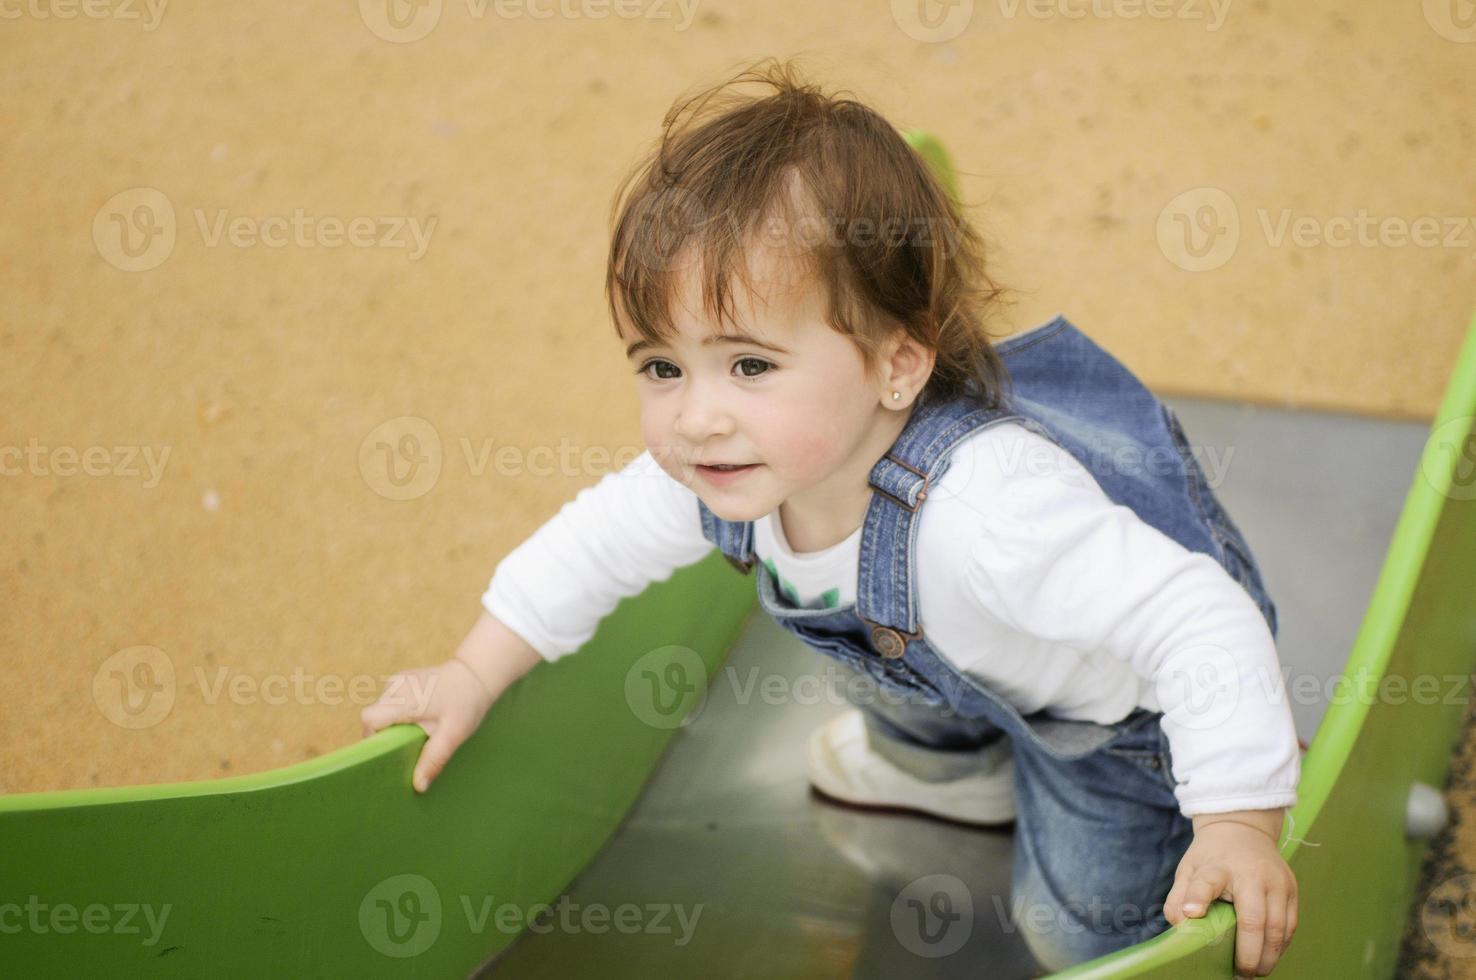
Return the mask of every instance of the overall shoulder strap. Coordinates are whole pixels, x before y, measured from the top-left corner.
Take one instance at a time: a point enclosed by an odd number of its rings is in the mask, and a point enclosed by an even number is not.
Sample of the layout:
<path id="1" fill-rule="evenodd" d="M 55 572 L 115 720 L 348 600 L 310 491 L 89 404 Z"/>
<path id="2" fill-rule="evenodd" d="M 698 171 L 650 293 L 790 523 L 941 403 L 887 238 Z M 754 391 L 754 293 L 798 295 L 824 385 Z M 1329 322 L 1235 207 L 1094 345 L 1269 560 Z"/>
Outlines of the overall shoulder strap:
<path id="1" fill-rule="evenodd" d="M 1121 362 L 1059 315 L 1049 323 L 995 345 L 1012 379 L 1011 410 L 1039 424 L 1042 432 L 1071 454 L 1090 472 L 1108 498 L 1133 510 L 1139 518 L 1189 549 L 1204 552 L 1223 561 L 1200 507 L 1196 506 L 1189 467 L 1198 465 L 1183 456 L 1190 448 L 1174 436 L 1169 410 L 1146 385 Z"/>
<path id="2" fill-rule="evenodd" d="M 865 518 L 857 584 L 857 614 L 870 629 L 872 645 L 885 657 L 901 657 L 906 643 L 922 638 L 912 563 L 916 534 L 916 515 L 931 486 L 947 471 L 952 450 L 977 429 L 1014 417 L 1003 408 L 992 408 L 966 395 L 949 401 L 919 403 L 889 451 L 875 464 L 868 478 L 874 493 Z"/>

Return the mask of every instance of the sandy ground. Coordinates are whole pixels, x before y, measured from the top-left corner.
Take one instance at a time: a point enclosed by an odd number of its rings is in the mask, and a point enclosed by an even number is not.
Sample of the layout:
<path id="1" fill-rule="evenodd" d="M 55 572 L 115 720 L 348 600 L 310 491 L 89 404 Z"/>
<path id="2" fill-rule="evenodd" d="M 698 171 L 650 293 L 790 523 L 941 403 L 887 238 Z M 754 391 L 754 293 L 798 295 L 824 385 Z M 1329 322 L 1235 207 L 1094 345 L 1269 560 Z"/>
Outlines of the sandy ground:
<path id="1" fill-rule="evenodd" d="M 1128 3 L 1069 6 L 978 3 L 967 24 L 928 29 L 900 3 L 645 2 L 638 17 L 530 16 L 528 4 L 432 3 L 403 24 L 366 4 L 98 4 L 87 17 L 53 0 L 26 0 L 0 29 L 0 441 L 7 453 L 0 541 L 0 636 L 11 693 L 0 719 L 0 792 L 199 779 L 288 765 L 358 739 L 358 712 L 391 670 L 444 659 L 469 624 L 494 563 L 573 493 L 640 451 L 633 387 L 607 321 L 601 293 L 610 194 L 677 95 L 762 55 L 802 55 L 816 77 L 849 88 L 903 126 L 933 130 L 957 159 L 964 198 L 993 243 L 997 275 L 1022 292 L 1006 332 L 1064 312 L 1162 390 L 1428 419 L 1476 301 L 1476 128 L 1469 101 L 1476 75 L 1476 36 L 1429 4 L 1185 4 L 1183 17 L 1132 16 Z M 407 453 L 423 458 L 415 473 L 387 467 Z"/>
<path id="2" fill-rule="evenodd" d="M 1468 717 L 1465 738 L 1451 765 L 1446 793 L 1452 821 L 1430 844 L 1416 889 L 1415 902 L 1409 917 L 1397 976 L 1414 980 L 1468 980 L 1476 975 L 1472 942 L 1476 935 L 1476 920 L 1472 907 L 1472 875 L 1476 873 L 1476 731 Z"/>

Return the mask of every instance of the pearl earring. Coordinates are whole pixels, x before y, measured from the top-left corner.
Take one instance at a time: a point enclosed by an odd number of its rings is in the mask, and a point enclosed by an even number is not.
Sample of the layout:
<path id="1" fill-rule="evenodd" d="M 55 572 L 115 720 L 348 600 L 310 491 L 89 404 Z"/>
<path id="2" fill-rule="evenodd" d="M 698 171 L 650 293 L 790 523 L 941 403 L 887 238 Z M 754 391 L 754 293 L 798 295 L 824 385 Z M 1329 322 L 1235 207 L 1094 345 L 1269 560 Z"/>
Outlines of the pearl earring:
<path id="1" fill-rule="evenodd" d="M 895 401 L 901 399 L 901 393 L 897 391 L 892 391 L 892 399 Z"/>

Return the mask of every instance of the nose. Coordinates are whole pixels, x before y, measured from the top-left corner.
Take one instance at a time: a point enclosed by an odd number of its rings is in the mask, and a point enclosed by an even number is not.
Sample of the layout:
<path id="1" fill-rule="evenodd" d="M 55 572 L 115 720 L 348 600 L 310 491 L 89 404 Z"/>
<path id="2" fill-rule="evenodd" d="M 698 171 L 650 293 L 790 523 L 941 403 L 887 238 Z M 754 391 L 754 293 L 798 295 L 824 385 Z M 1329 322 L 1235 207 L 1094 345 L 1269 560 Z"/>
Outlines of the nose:
<path id="1" fill-rule="evenodd" d="M 719 384 L 697 378 L 685 386 L 673 426 L 675 433 L 691 447 L 700 447 L 728 435 L 733 431 L 734 423 Z"/>

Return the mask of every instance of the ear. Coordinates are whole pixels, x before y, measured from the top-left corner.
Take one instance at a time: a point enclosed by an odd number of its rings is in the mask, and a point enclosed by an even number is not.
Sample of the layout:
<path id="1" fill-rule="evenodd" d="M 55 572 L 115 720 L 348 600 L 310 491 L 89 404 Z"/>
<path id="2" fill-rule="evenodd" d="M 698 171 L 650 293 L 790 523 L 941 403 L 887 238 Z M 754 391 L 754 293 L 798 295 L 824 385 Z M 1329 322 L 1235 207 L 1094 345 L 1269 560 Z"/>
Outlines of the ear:
<path id="1" fill-rule="evenodd" d="M 937 352 L 919 342 L 903 329 L 898 328 L 883 345 L 878 366 L 880 399 L 883 405 L 894 408 L 905 408 L 911 405 L 921 393 L 931 375 Z M 893 400 L 892 391 L 901 392 L 901 398 Z"/>

